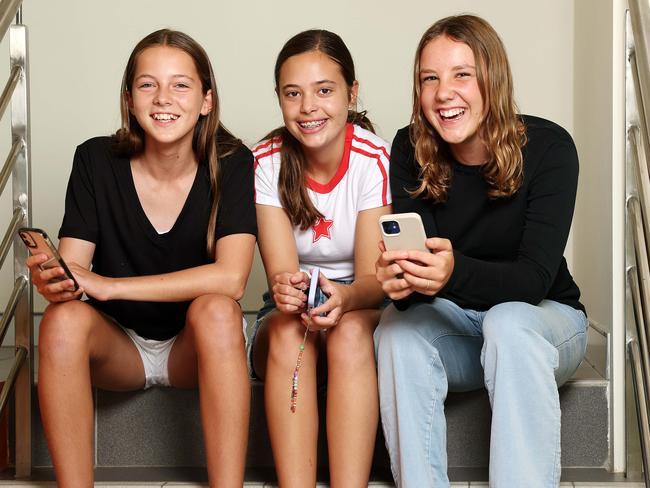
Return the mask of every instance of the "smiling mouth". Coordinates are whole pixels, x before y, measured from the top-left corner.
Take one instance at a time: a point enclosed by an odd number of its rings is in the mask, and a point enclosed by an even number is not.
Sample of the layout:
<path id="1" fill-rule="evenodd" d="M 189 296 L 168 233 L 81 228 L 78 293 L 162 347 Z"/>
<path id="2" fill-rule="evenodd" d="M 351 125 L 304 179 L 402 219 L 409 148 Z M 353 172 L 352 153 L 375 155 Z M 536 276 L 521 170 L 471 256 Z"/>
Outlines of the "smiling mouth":
<path id="1" fill-rule="evenodd" d="M 318 120 L 306 121 L 298 122 L 298 125 L 302 128 L 306 130 L 312 130 L 317 129 L 324 125 L 326 123 L 326 119 L 322 119 Z"/>
<path id="2" fill-rule="evenodd" d="M 465 109 L 459 108 L 453 108 L 455 109 L 443 110 L 439 110 L 438 112 L 440 117 L 444 120 L 456 120 L 460 118 L 465 113 Z"/>
<path id="3" fill-rule="evenodd" d="M 169 113 L 156 113 L 151 115 L 151 116 L 154 120 L 161 121 L 172 121 L 176 120 L 181 116 Z"/>

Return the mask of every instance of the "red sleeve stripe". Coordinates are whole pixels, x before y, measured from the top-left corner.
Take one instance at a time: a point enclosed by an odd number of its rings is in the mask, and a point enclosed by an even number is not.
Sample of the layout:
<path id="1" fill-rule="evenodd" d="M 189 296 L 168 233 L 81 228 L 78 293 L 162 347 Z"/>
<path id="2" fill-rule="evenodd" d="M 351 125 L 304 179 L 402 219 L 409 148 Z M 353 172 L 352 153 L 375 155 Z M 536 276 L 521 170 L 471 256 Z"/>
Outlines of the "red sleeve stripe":
<path id="1" fill-rule="evenodd" d="M 274 144 L 274 143 L 278 144 L 281 143 L 281 138 L 277 137 L 276 138 L 270 139 L 263 143 L 253 148 L 252 151 L 254 153 L 266 148 Z"/>
<path id="2" fill-rule="evenodd" d="M 277 153 L 280 152 L 281 148 L 280 147 L 276 147 L 262 154 L 258 154 L 255 158 L 256 162 L 259 163 L 259 160 Z"/>
<path id="3" fill-rule="evenodd" d="M 389 154 L 384 146 L 378 146 L 366 139 L 363 139 L 355 135 L 355 136 L 352 138 L 360 143 L 365 144 L 373 149 L 380 151 L 383 153 L 387 160 L 390 160 Z"/>
<path id="4" fill-rule="evenodd" d="M 254 173 L 256 172 L 258 167 L 260 164 L 260 160 L 264 158 L 280 152 L 281 148 L 280 147 L 276 147 L 266 152 L 253 157 L 254 158 Z M 257 204 L 256 192 L 256 188 L 254 188 L 254 200 Z M 268 147 L 268 144 L 264 144 L 263 146 L 260 146 L 260 148 L 264 147 Z"/>
<path id="5" fill-rule="evenodd" d="M 369 158 L 375 159 L 378 167 L 382 175 L 382 202 L 385 207 L 388 204 L 387 199 L 388 176 L 385 168 L 381 161 L 380 155 L 367 152 L 359 148 L 352 147 L 352 151 L 363 155 Z"/>

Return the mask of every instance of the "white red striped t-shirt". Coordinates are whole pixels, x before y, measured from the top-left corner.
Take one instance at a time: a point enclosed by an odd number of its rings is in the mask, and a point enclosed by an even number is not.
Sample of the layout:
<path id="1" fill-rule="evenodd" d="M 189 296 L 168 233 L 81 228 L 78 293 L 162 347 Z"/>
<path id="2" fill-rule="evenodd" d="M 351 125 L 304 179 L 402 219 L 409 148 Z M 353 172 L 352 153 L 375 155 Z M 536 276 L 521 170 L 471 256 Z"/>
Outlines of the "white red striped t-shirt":
<path id="1" fill-rule="evenodd" d="M 317 265 L 328 279 L 354 280 L 354 240 L 358 212 L 391 204 L 391 198 L 388 178 L 390 145 L 373 133 L 355 125 L 347 124 L 344 152 L 338 171 L 328 184 L 321 184 L 307 177 L 308 194 L 315 206 L 324 216 L 314 226 L 302 232 L 298 226 L 293 228 L 301 270 L 308 271 Z M 278 189 L 281 139 L 265 140 L 252 149 L 255 159 L 255 202 L 259 204 L 281 207 Z"/>

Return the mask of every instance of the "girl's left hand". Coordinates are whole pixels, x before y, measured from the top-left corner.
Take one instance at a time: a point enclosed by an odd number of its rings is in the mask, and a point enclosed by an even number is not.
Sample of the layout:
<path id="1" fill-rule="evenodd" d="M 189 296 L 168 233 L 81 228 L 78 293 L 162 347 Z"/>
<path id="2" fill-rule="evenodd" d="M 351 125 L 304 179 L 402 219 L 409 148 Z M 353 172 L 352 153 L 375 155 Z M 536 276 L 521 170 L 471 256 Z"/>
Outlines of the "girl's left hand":
<path id="1" fill-rule="evenodd" d="M 310 312 L 301 314 L 302 323 L 306 326 L 311 321 L 310 329 L 315 330 L 326 330 L 337 325 L 341 317 L 345 311 L 346 295 L 346 285 L 335 283 L 329 280 L 321 273 L 319 277 L 319 285 L 322 292 L 329 297 L 324 303 L 312 309 Z M 327 315 L 321 317 L 323 313 Z"/>
<path id="2" fill-rule="evenodd" d="M 101 301 L 105 301 L 110 299 L 110 278 L 101 276 L 71 261 L 68 266 L 78 282 L 80 286 L 85 292 L 89 296 Z"/>

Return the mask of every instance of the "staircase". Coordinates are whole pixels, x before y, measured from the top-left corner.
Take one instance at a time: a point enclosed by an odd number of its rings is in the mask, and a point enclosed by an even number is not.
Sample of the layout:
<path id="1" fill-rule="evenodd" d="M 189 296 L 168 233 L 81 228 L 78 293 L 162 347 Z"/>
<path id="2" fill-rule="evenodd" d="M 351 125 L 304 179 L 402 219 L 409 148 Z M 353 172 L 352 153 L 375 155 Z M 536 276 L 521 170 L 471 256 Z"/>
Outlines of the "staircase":
<path id="1" fill-rule="evenodd" d="M 98 481 L 201 482 L 207 481 L 197 391 L 162 388 L 154 388 L 150 390 L 124 393 L 95 390 L 96 418 L 96 477 Z M 563 481 L 614 481 L 613 477 L 606 470 L 608 459 L 608 417 L 607 382 L 589 362 L 590 358 L 580 368 L 572 380 L 560 389 L 562 416 L 562 453 Z M 446 403 L 448 426 L 448 455 L 451 479 L 458 482 L 487 481 L 487 474 L 491 415 L 487 394 L 481 390 L 468 393 L 450 394 Z M 254 381 L 252 385 L 252 398 L 246 480 L 254 485 L 276 480 L 264 412 L 262 383 Z M 39 416 L 34 415 L 33 479 L 53 480 L 54 478 Z M 392 486 L 388 456 L 380 430 L 377 442 L 371 481 L 382 486 Z M 324 428 L 321 422 L 318 456 L 319 481 L 327 482 L 327 457 Z M 320 409 L 324 407 L 325 391 L 320 391 Z"/>

